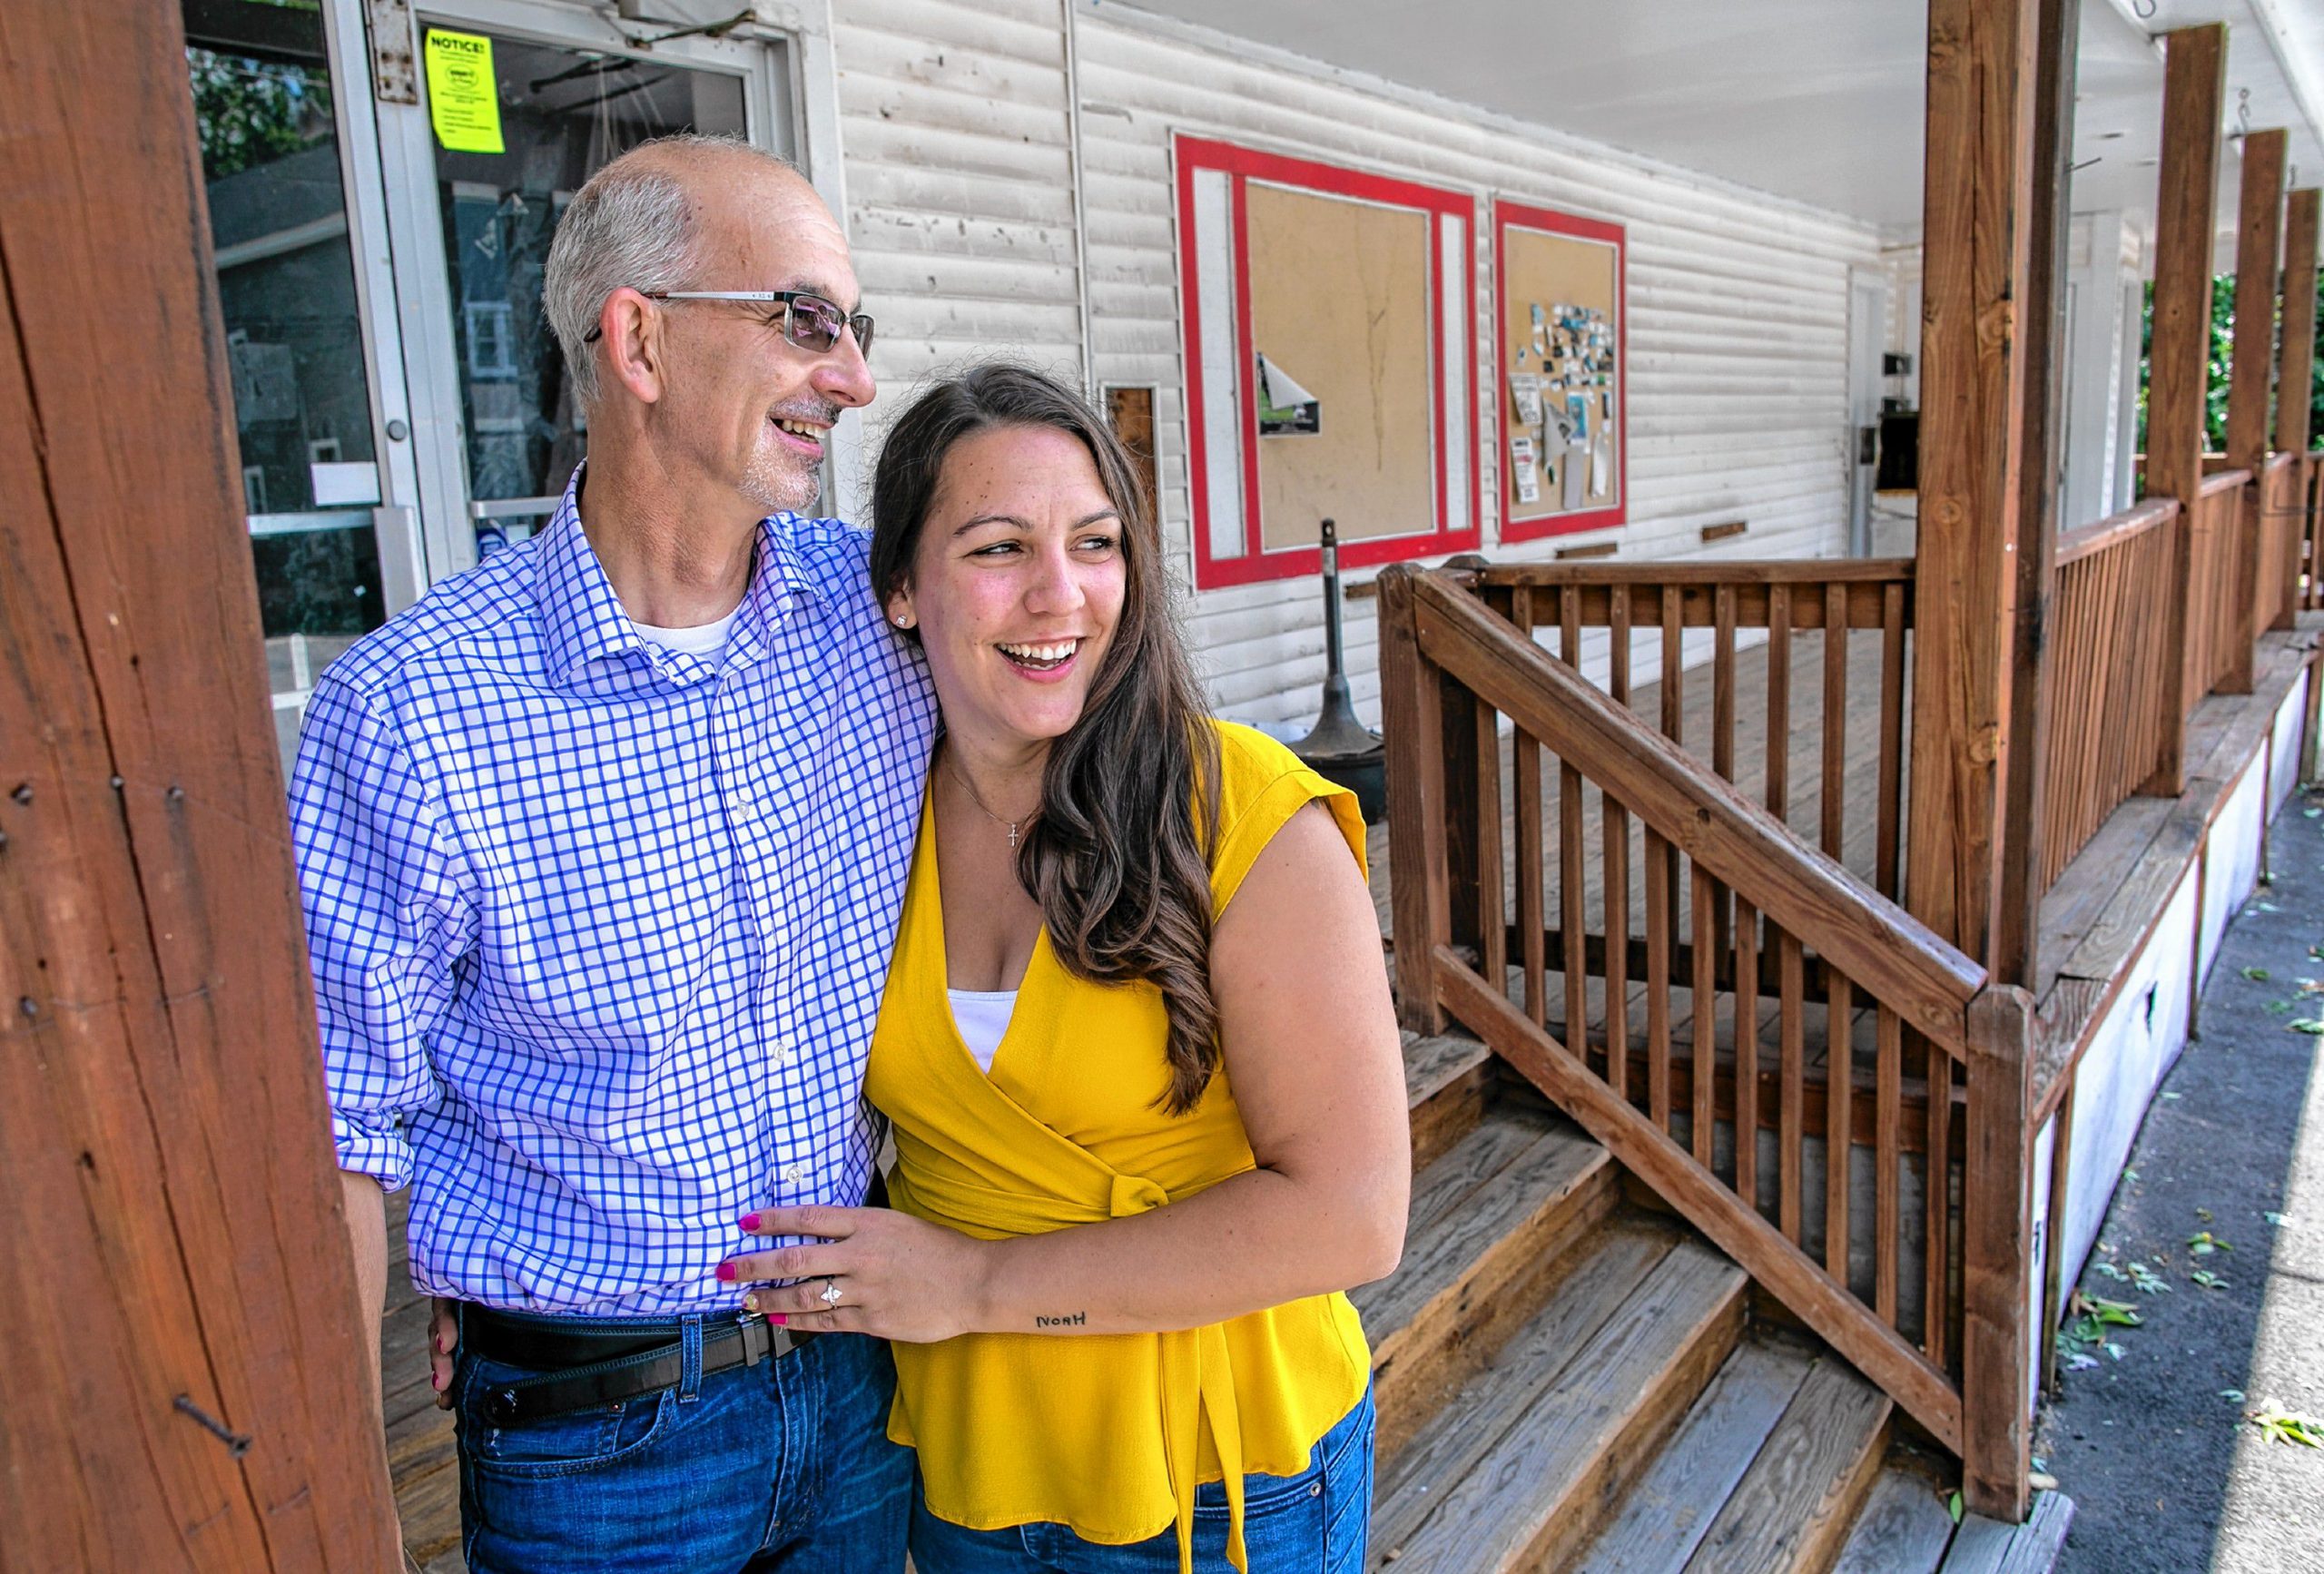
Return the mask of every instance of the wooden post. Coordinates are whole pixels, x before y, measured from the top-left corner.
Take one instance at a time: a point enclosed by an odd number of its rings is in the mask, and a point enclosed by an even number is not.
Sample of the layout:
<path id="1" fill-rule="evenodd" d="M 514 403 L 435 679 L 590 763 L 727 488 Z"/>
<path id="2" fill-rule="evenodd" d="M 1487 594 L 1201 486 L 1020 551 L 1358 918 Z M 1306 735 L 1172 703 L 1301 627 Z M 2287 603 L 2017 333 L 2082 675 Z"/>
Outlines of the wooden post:
<path id="1" fill-rule="evenodd" d="M 2281 291 L 2280 367 L 2273 445 L 2277 451 L 2299 454 L 2301 472 L 2295 490 L 2304 516 L 2293 532 L 2293 566 L 2286 573 L 2283 603 L 2274 620 L 2277 628 L 2291 629 L 2304 599 L 2299 581 L 2302 569 L 2313 578 L 2322 567 L 2307 554 L 2317 526 L 2310 505 L 2317 459 L 2309 453 L 2316 316 L 2319 192 L 2315 187 L 2293 191 L 2289 198 Z"/>
<path id="2" fill-rule="evenodd" d="M 1963 1233 L 1964 1493 L 1971 1508 L 1992 1518 L 2022 1522 L 2028 1505 L 2033 1245 L 2031 1180 L 2034 1000 L 2021 989 L 1990 988 L 1969 1005 Z"/>
<path id="3" fill-rule="evenodd" d="M 1377 576 L 1384 738 L 1386 755 L 1392 917 L 1395 948 L 1398 1015 L 1403 1028 L 1426 1035 L 1442 1032 L 1445 1018 L 1436 996 L 1432 961 L 1435 947 L 1451 944 L 1452 903 L 1449 884 L 1443 707 L 1440 674 L 1419 650 L 1414 602 L 1415 569 L 1393 564 Z"/>
<path id="4" fill-rule="evenodd" d="M 2274 449 L 2306 454 L 2311 438 L 2311 401 L 2308 392 L 2313 375 L 2317 310 L 2319 191 L 2314 187 L 2296 190 L 2290 194 L 2282 280 L 2280 397 L 2276 410 Z"/>
<path id="5" fill-rule="evenodd" d="M 11 1261 L 0 1288 L 11 1374 L 0 1421 L 0 1560 L 12 1568 L 371 1571 L 399 1567 L 400 1553 L 328 1118 L 243 509 L 224 337 L 217 308 L 178 6 L 57 5 L 0 10 L 0 1195 Z"/>
<path id="6" fill-rule="evenodd" d="M 1930 0 L 1925 191 L 1919 519 L 1907 901 L 1915 915 L 1985 967 L 1995 982 L 1971 1006 L 1970 1130 L 1965 1158 L 1964 1481 L 1970 1506 L 1993 1517 L 2022 1520 L 2026 1502 L 2024 1361 L 2032 1323 L 2025 1166 L 2030 1010 L 2012 980 L 2031 977 L 2038 886 L 2040 664 L 2054 533 L 2055 357 L 2063 258 L 2061 241 L 2078 15 L 2073 0 Z"/>
<path id="7" fill-rule="evenodd" d="M 2263 474 L 2269 450 L 2269 400 L 2276 359 L 2275 322 L 2287 134 L 2282 129 L 2252 132 L 2243 139 L 2239 210 L 2235 331 L 2232 350 L 2226 444 L 2227 466 L 2252 471 L 2241 497 L 2236 536 L 2234 662 L 2218 685 L 2222 693 L 2241 694 L 2253 692 L 2256 634 L 2273 617 L 2273 607 L 2263 616 L 2256 602 L 2263 524 L 2261 516 Z"/>
<path id="8" fill-rule="evenodd" d="M 2145 496 L 2178 499 L 2173 585 L 2183 587 L 2191 581 L 2192 530 L 2202 470 L 2209 348 L 2213 233 L 2226 37 L 2225 25 L 2212 24 L 2174 30 L 2168 34 L 2151 349 Z M 2186 675 L 2191 660 L 2188 608 L 2183 592 L 2165 597 L 2159 624 L 2170 677 L 2162 686 L 2162 747 L 2158 770 L 2142 789 L 2152 794 L 2174 797 L 2185 791 Z"/>
<path id="9" fill-rule="evenodd" d="M 2055 266 L 2053 247 L 2036 256 L 2034 184 L 2054 178 L 2038 161 L 2035 130 L 2042 0 L 1932 0 L 1929 15 L 1917 569 L 1907 906 L 1930 927 L 1982 963 L 1992 966 L 2003 880 L 2004 788 L 2017 660 L 2028 403 L 2048 398 L 2048 340 L 2053 330 L 2052 284 L 2029 298 L 2033 271 Z"/>
<path id="10" fill-rule="evenodd" d="M 2038 912 L 2043 898 L 2047 755 L 2043 745 L 2049 684 L 2048 625 L 2054 576 L 2064 407 L 2065 281 L 2068 267 L 2070 193 L 2080 0 L 2040 0 L 2036 49 L 2031 185 L 2026 213 L 2028 266 L 2014 351 L 2024 366 L 2023 459 L 2017 472 L 2020 519 L 2015 640 L 2009 655 L 2013 666 L 2000 843 L 2000 887 L 1989 969 L 1996 980 L 2033 989 L 2037 972 Z"/>

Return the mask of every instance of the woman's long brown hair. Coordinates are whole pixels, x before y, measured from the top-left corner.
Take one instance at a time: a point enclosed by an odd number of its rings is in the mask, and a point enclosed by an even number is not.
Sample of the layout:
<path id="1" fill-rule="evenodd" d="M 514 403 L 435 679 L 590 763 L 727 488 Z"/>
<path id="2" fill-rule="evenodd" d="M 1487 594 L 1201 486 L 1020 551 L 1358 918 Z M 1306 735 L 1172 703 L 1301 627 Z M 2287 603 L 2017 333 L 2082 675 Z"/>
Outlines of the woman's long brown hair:
<path id="1" fill-rule="evenodd" d="M 1208 971 L 1212 914 L 1207 851 L 1215 838 L 1218 751 L 1168 599 L 1153 503 L 1121 441 L 1078 395 L 1043 374 L 1018 366 L 991 363 L 940 383 L 920 396 L 891 428 L 875 470 L 871 578 L 881 603 L 905 587 L 948 452 L 964 438 L 999 428 L 1051 428 L 1083 443 L 1121 523 L 1127 587 L 1119 617 L 1078 723 L 1052 745 L 1045 768 L 1041 809 L 1018 851 L 1018 879 L 1041 907 L 1054 953 L 1075 976 L 1101 982 L 1153 981 L 1165 999 L 1171 1084 L 1163 1104 L 1173 1115 L 1190 1111 L 1207 1087 L 1220 1058 Z"/>

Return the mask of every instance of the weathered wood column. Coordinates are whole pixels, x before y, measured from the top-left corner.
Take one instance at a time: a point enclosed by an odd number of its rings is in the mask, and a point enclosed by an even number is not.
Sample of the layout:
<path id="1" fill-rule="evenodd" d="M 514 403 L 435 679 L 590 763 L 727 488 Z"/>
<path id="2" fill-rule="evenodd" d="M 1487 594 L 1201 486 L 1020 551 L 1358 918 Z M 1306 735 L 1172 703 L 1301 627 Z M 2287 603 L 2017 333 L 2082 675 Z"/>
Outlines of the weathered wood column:
<path id="1" fill-rule="evenodd" d="M 2226 39 L 2225 25 L 2211 24 L 2168 34 L 2149 381 L 2146 496 L 2179 501 L 2173 583 L 2183 587 L 2191 581 L 2193 519 L 2202 475 L 2215 211 Z M 2190 620 L 2185 596 L 2167 596 L 2155 629 L 2163 640 L 2168 679 L 2162 686 L 2162 760 L 2145 792 L 2173 798 L 2185 791 L 2185 748 Z"/>
<path id="2" fill-rule="evenodd" d="M 0 6 L 0 1195 L 10 1260 L 0 1290 L 9 1380 L 0 1422 L 0 1559 L 11 1569 L 378 1572 L 400 1560 L 328 1123 L 263 658 L 178 6 Z"/>
<path id="3" fill-rule="evenodd" d="M 2276 411 L 2274 449 L 2306 454 L 2311 440 L 2311 399 L 2317 316 L 2319 209 L 2319 192 L 2316 187 L 2291 191 L 2287 203 L 2287 229 L 2282 280 L 2280 394 Z"/>
<path id="4" fill-rule="evenodd" d="M 2020 558 L 2029 541 L 2028 485 L 2029 434 L 2046 449 L 2057 293 L 2055 231 L 2062 193 L 2036 189 L 2056 180 L 2055 140 L 2044 147 L 2036 110 L 2039 69 L 2071 74 L 2071 49 L 2063 50 L 2069 0 L 1932 0 L 1930 15 L 1921 364 L 1922 394 L 1907 906 L 1932 928 L 1990 969 L 2002 923 L 2004 792 L 2024 625 L 2019 606 L 2029 592 Z M 2031 822 L 2006 825 L 2010 838 L 2032 834 Z M 2070 74 L 2058 108 L 2071 115 Z"/>
<path id="5" fill-rule="evenodd" d="M 2253 132 L 2243 139 L 2239 212 L 2235 324 L 2232 349 L 2226 444 L 2227 465 L 2252 471 L 2241 496 L 2237 533 L 2234 662 L 2218 685 L 2222 693 L 2252 693 L 2257 634 L 2272 620 L 2273 607 L 2263 614 L 2256 604 L 2262 535 L 2262 471 L 2269 453 L 2269 401 L 2276 359 L 2276 300 L 2287 143 L 2286 131 L 2274 129 Z"/>
<path id="6" fill-rule="evenodd" d="M 2289 197 L 2281 291 L 2280 356 L 2274 445 L 2277 451 L 2299 454 L 2302 472 L 2297 494 L 2303 510 L 2309 510 L 2317 458 L 2309 453 L 2316 317 L 2319 194 L 2316 187 L 2294 190 Z M 2285 575 L 2283 604 L 2276 613 L 2275 627 L 2290 629 L 2304 599 L 2299 579 L 2302 571 L 2315 576 L 2319 566 L 2309 556 L 2309 546 L 2317 534 L 2317 522 L 2311 512 L 2293 533 L 2293 565 Z"/>
<path id="7" fill-rule="evenodd" d="M 1969 1133 L 1964 1161 L 1964 1481 L 1969 1502 L 1984 1513 L 2016 1520 L 2026 1511 L 2032 1260 L 2025 997 L 2004 987 L 2031 971 L 2038 815 L 2039 664 L 2054 520 L 2053 415 L 2066 147 L 2070 144 L 2077 0 L 1930 0 L 1925 190 L 1919 514 L 1907 905 L 1924 921 L 1986 967 L 1996 986 L 1970 1008 Z"/>

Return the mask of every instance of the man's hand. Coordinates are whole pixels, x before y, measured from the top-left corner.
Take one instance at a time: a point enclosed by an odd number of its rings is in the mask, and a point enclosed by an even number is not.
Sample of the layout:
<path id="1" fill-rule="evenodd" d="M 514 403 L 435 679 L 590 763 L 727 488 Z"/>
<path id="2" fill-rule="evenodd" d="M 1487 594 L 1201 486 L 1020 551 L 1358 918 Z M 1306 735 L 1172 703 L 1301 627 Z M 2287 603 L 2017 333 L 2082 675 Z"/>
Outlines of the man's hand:
<path id="1" fill-rule="evenodd" d="M 435 1391 L 435 1402 L 438 1409 L 449 1410 L 453 1405 L 452 1387 L 458 1333 L 454 1301 L 448 1298 L 432 1297 L 428 1334 L 431 1385 Z"/>
<path id="2" fill-rule="evenodd" d="M 988 1243 L 888 1208 L 803 1207 L 763 1209 L 739 1221 L 744 1231 L 763 1235 L 812 1235 L 822 1240 L 737 1256 L 720 1265 L 720 1277 L 741 1285 L 780 1280 L 800 1280 L 785 1286 L 758 1288 L 745 1298 L 744 1305 L 783 1320 L 786 1325 L 812 1332 L 860 1332 L 909 1343 L 934 1342 L 978 1329 L 990 1254 Z"/>

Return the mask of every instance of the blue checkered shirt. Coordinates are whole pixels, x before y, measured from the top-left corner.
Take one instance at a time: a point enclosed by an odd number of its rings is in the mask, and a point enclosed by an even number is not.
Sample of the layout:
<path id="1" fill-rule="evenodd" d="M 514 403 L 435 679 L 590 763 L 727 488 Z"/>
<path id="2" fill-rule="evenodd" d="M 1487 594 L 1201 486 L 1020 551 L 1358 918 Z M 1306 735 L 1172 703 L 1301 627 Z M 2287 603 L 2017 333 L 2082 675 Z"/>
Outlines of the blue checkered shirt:
<path id="1" fill-rule="evenodd" d="M 583 532 L 572 487 L 547 530 L 445 584 L 332 664 L 310 702 L 291 792 L 291 812 L 339 1164 L 411 1192 L 409 1270 L 419 1290 L 506 1308 L 643 1317 L 734 1306 L 738 1295 L 714 1277 L 719 1260 L 753 1245 L 734 1220 L 763 1205 L 862 1202 L 874 1159 L 861 1083 L 903 893 L 936 716 L 922 664 L 887 629 L 868 586 L 866 535 L 833 521 L 779 515 L 762 523 L 752 578 L 722 654 L 700 657 L 649 644 L 625 613 Z"/>

